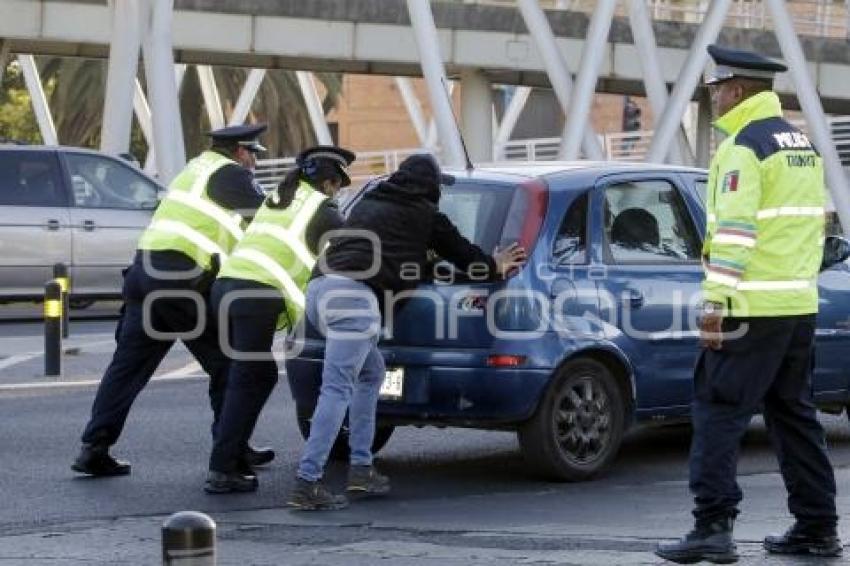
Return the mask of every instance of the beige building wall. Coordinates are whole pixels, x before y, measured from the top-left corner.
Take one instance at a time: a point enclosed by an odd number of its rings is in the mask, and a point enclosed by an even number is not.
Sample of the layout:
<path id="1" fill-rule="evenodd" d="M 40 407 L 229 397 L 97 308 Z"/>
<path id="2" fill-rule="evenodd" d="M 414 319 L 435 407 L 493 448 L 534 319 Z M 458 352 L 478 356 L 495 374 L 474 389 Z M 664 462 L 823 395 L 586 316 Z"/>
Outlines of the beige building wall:
<path id="1" fill-rule="evenodd" d="M 337 107 L 328 116 L 328 122 L 337 126 L 339 143 L 356 151 L 374 151 L 392 149 L 416 148 L 421 146 L 393 78 L 375 75 L 357 75 L 349 74 L 344 77 L 343 95 Z M 622 95 L 598 94 L 594 98 L 591 116 L 594 129 L 601 134 L 621 131 L 623 100 Z M 416 78 L 411 80 L 423 109 L 426 121 L 430 120 L 431 112 L 425 85 L 422 79 Z M 631 97 L 641 108 L 642 129 L 648 129 L 652 119 L 647 100 L 641 97 Z M 455 87 L 453 98 L 455 112 L 459 115 L 460 101 L 460 84 Z M 563 115 L 556 118 L 560 125 L 563 121 Z"/>

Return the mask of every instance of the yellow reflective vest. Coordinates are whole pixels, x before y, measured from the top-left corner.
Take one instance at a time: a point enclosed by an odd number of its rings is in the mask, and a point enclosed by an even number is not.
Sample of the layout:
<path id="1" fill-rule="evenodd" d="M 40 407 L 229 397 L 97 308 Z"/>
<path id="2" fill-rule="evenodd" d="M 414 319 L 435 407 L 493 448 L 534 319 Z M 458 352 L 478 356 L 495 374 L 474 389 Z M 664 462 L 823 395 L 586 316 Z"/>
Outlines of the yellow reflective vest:
<path id="1" fill-rule="evenodd" d="M 304 292 L 317 258 L 309 251 L 305 237 L 308 224 L 327 196 L 312 188 L 309 184 L 301 182 L 291 204 L 284 209 L 273 208 L 264 203 L 259 209 L 245 234 L 219 272 L 219 276 L 256 281 L 277 289 L 284 297 L 284 311 L 278 319 L 278 329 L 291 328 L 303 314 L 305 303 Z"/>
<path id="2" fill-rule="evenodd" d="M 822 255 L 824 234 L 825 192 L 822 160 L 805 135 L 782 118 L 782 109 L 777 95 L 771 92 L 762 92 L 743 101 L 717 120 L 715 126 L 728 135 L 718 148 L 710 166 L 707 201 L 707 229 L 703 249 L 705 276 L 703 287 L 704 299 L 724 304 L 728 315 L 762 317 L 786 316 L 816 313 L 818 308 L 817 278 Z"/>
<path id="3" fill-rule="evenodd" d="M 207 195 L 207 185 L 211 176 L 222 167 L 235 162 L 214 151 L 205 151 L 191 161 L 172 182 L 167 193 L 154 214 L 151 223 L 139 239 L 138 249 L 157 251 L 170 250 L 183 252 L 204 270 L 210 269 L 212 254 L 219 255 L 220 261 L 224 261 L 244 233 L 245 222 L 240 214 L 220 206 Z"/>

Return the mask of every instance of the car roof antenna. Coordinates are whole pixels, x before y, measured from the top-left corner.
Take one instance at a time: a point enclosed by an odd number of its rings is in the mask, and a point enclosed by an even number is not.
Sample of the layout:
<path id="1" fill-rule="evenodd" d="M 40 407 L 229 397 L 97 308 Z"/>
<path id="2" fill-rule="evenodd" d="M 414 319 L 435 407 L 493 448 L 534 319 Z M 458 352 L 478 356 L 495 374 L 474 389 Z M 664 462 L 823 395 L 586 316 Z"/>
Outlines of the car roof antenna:
<path id="1" fill-rule="evenodd" d="M 467 148 L 459 123 L 457 116 L 455 114 L 445 77 L 440 77 L 444 87 L 444 92 L 448 100 L 449 106 L 464 153 L 466 164 L 466 171 L 473 171 L 474 167 L 469 154 Z"/>

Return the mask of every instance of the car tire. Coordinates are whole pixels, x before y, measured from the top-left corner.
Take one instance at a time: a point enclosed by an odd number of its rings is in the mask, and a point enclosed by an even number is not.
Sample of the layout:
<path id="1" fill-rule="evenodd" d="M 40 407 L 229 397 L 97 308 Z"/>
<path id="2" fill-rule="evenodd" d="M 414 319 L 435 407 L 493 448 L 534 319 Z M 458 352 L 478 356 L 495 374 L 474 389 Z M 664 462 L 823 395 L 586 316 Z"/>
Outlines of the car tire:
<path id="1" fill-rule="evenodd" d="M 348 461 L 350 453 L 348 438 L 348 416 L 346 416 L 339 434 L 332 448 L 328 459 L 336 461 Z M 382 424 L 379 422 L 376 427 L 372 448 L 373 455 L 377 454 L 388 442 L 393 432 L 395 427 L 391 425 Z M 296 413 L 299 430 L 305 442 L 309 436 L 310 430 L 310 423 L 314 408 L 297 406 Z"/>
<path id="2" fill-rule="evenodd" d="M 613 462 L 620 448 L 625 428 L 627 408 L 620 385 L 608 367 L 594 359 L 583 358 L 567 362 L 560 368 L 543 396 L 533 417 L 519 428 L 518 437 L 524 456 L 535 472 L 549 479 L 560 481 L 584 481 L 598 476 Z"/>

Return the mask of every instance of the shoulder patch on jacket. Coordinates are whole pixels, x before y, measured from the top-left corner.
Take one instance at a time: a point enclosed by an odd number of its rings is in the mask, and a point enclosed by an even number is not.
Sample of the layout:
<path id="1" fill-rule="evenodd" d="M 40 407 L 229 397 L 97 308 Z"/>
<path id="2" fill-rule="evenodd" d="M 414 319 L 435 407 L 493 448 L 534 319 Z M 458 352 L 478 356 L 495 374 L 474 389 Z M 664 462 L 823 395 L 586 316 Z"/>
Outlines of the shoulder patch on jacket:
<path id="1" fill-rule="evenodd" d="M 735 138 L 735 145 L 743 146 L 752 150 L 761 162 L 775 153 L 782 151 L 804 151 L 808 150 L 817 153 L 815 149 L 805 134 L 779 116 L 751 122 L 740 131 Z"/>

